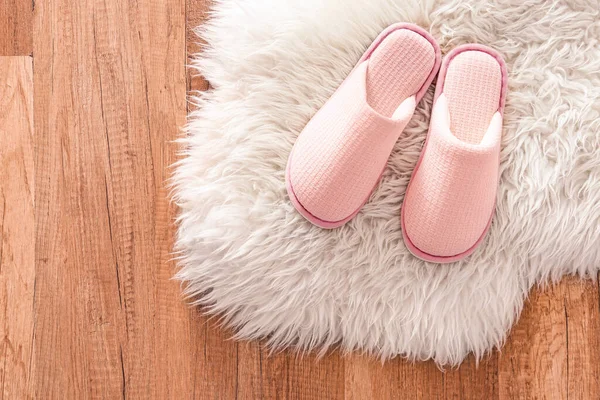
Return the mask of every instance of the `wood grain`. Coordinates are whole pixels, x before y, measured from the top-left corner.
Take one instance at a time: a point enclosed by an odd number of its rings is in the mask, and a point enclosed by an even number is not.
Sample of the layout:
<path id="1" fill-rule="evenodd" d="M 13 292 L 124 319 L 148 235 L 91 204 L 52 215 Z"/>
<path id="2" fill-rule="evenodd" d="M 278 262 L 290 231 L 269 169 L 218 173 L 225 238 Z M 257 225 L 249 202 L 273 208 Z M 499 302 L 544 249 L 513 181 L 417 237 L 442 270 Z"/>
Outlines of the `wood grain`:
<path id="1" fill-rule="evenodd" d="M 32 29 L 34 0 L 0 0 L 0 56 L 8 56 L 31 55 L 33 43 Z"/>
<path id="2" fill-rule="evenodd" d="M 316 400 L 321 399 L 343 399 L 345 392 L 345 372 L 344 359 L 340 356 L 339 352 L 333 352 L 321 358 L 314 354 L 296 354 L 287 357 L 287 394 L 289 399 L 312 399 Z"/>
<path id="3" fill-rule="evenodd" d="M 396 358 L 383 364 L 378 361 L 366 356 L 352 356 L 346 359 L 346 383 L 345 390 L 347 399 L 355 400 L 372 399 L 395 399 L 399 398 L 414 399 L 432 399 L 445 398 L 445 388 L 444 381 L 447 373 L 443 372 L 432 362 L 418 362 L 414 363 L 400 358 Z"/>
<path id="4" fill-rule="evenodd" d="M 172 144 L 185 120 L 185 4 L 183 0 L 156 1 L 82 0 L 75 6 L 68 0 L 38 0 L 36 4 L 34 53 L 35 61 L 36 177 L 37 233 L 36 263 L 38 268 L 36 316 L 37 396 L 57 398 L 183 398 L 192 393 L 193 349 L 196 335 L 190 310 L 180 299 L 179 285 L 170 279 L 174 268 L 169 252 L 172 247 L 174 208 L 169 203 L 165 186 L 169 166 L 175 159 L 175 148 Z"/>
<path id="5" fill-rule="evenodd" d="M 444 378 L 445 393 L 445 397 L 451 399 L 463 399 L 468 400 L 487 399 L 492 400 L 499 399 L 499 395 L 498 358 L 498 354 L 495 350 L 478 363 L 471 354 L 458 369 L 448 369 Z"/>
<path id="6" fill-rule="evenodd" d="M 205 44 L 201 40 L 196 33 L 195 29 L 203 24 L 207 20 L 210 7 L 211 0 L 188 0 L 186 3 L 186 45 L 188 69 L 187 70 L 187 88 L 189 92 L 198 91 L 203 91 L 209 89 L 209 83 L 203 78 L 199 72 L 190 66 L 194 55 L 201 53 L 202 49 Z"/>
<path id="7" fill-rule="evenodd" d="M 194 398 L 203 399 L 232 399 L 236 397 L 240 387 L 238 380 L 240 376 L 238 369 L 240 363 L 238 355 L 240 346 L 237 342 L 230 340 L 232 332 L 217 327 L 214 320 L 209 320 L 203 316 L 199 316 L 196 334 L 198 335 L 195 354 L 195 369 L 193 373 L 194 388 L 193 390 Z"/>
<path id="8" fill-rule="evenodd" d="M 508 342 L 500 354 L 498 367 L 500 380 L 499 387 L 501 399 L 517 398 L 580 399 L 599 399 L 600 361 L 600 310 L 597 284 L 593 282 L 584 282 L 571 278 L 565 278 L 561 284 L 544 290 L 538 288 L 533 291 L 526 306 L 521 319 L 511 332 Z"/>
<path id="9" fill-rule="evenodd" d="M 35 267 L 33 250 L 35 241 L 34 220 L 33 103 L 33 90 L 32 59 L 28 57 L 0 57 L 0 177 L 0 260 L 0 334 L 2 338 L 0 345 L 0 397 L 8 399 L 23 399 L 32 398 L 34 375 L 33 343 Z"/>
<path id="10" fill-rule="evenodd" d="M 342 356 L 338 350 L 319 358 L 314 354 L 299 355 L 292 351 L 270 354 L 264 343 L 231 341 L 233 333 L 183 303 L 178 283 L 170 280 L 175 268 L 169 253 L 173 243 L 175 208 L 170 204 L 165 186 L 169 167 L 176 159 L 175 139 L 186 120 L 186 91 L 211 89 L 207 82 L 185 67 L 191 54 L 202 50 L 190 28 L 206 20 L 211 0 L 101 0 L 36 0 L 31 31 L 33 3 L 16 0 L 0 0 L 2 16 L 15 24 L 0 26 L 0 50 L 10 53 L 33 53 L 33 57 L 0 57 L 0 158 L 3 178 L 0 182 L 1 249 L 0 254 L 0 324 L 1 334 L 0 391 L 2 398 L 42 398 L 75 399 L 99 398 L 218 399 L 600 399 L 600 301 L 598 283 L 571 278 L 552 288 L 534 290 L 501 352 L 495 351 L 479 364 L 470 356 L 459 368 L 442 371 L 432 362 L 411 363 L 399 358 L 384 363 L 363 355 Z"/>
<path id="11" fill-rule="evenodd" d="M 600 398 L 600 300 L 597 283 L 591 282 L 583 282 L 569 278 L 564 285 L 565 290 L 566 318 L 567 329 L 565 334 L 567 338 L 567 397 L 571 399 Z"/>
<path id="12" fill-rule="evenodd" d="M 314 354 L 295 354 L 288 351 L 279 353 L 271 353 L 262 343 L 239 343 L 238 362 L 239 371 L 238 376 L 238 398 L 243 399 L 344 399 L 344 362 L 339 354 L 334 353 L 319 357 Z"/>

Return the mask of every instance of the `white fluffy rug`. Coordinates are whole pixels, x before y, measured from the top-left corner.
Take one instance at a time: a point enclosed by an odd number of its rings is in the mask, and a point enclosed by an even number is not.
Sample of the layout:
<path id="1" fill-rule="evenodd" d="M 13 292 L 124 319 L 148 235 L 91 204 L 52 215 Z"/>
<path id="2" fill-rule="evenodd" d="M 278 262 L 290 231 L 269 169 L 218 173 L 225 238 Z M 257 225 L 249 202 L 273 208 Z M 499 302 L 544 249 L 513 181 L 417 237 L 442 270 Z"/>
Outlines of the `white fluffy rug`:
<path id="1" fill-rule="evenodd" d="M 432 359 L 441 364 L 457 364 L 471 351 L 478 357 L 501 343 L 519 315 L 529 289 L 538 282 L 571 274 L 594 277 L 600 266 L 600 17 L 594 0 L 553 1 L 531 0 L 426 2 L 403 0 L 216 0 L 213 18 L 200 33 L 209 45 L 195 65 L 215 88 L 195 98 L 201 108 L 191 114 L 184 158 L 177 166 L 174 178 L 176 200 L 181 208 L 177 245 L 182 267 L 177 277 L 185 281 L 186 293 L 237 330 L 240 339 L 264 338 L 275 348 L 286 346 L 319 351 L 339 345 L 345 350 L 367 351 L 386 359 L 400 354 L 413 359 Z M 346 76 L 367 46 L 387 25 L 400 21 L 414 22 L 430 30 L 445 53 L 458 44 L 473 42 L 488 45 L 503 53 L 510 70 L 497 214 L 486 242 L 464 263 L 445 265 L 426 264 L 410 255 L 402 241 L 399 213 L 406 186 L 426 134 L 432 95 L 431 89 L 395 149 L 380 185 L 361 213 L 343 228 L 331 231 L 312 226 L 295 211 L 287 197 L 283 178 L 287 157 L 300 130 Z"/>

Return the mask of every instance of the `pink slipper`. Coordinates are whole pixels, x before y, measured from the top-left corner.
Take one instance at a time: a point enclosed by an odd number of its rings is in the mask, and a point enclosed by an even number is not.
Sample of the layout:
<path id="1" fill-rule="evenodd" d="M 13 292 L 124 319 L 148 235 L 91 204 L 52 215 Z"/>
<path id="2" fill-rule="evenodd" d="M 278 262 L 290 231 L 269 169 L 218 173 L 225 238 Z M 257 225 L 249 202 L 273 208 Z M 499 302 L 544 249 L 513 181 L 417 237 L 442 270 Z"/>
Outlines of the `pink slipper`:
<path id="1" fill-rule="evenodd" d="M 416 105 L 424 94 L 439 68 L 441 57 L 439 47 L 432 37 L 422 29 L 412 24 L 395 24 L 386 29 L 374 42 L 339 88 L 306 126 L 296 141 L 288 161 L 286 172 L 286 184 L 289 196 L 296 209 L 313 224 L 325 228 L 337 228 L 353 218 L 366 202 L 379 180 L 395 143 L 413 114 Z"/>
<path id="2" fill-rule="evenodd" d="M 415 256 L 427 261 L 445 263 L 461 260 L 471 254 L 482 241 L 490 225 L 494 210 L 499 174 L 499 159 L 504 106 L 507 89 L 507 72 L 505 63 L 499 54 L 491 49 L 478 45 L 465 45 L 454 49 L 445 57 L 438 78 L 428 137 L 407 189 L 401 213 L 403 235 L 406 245 Z"/>

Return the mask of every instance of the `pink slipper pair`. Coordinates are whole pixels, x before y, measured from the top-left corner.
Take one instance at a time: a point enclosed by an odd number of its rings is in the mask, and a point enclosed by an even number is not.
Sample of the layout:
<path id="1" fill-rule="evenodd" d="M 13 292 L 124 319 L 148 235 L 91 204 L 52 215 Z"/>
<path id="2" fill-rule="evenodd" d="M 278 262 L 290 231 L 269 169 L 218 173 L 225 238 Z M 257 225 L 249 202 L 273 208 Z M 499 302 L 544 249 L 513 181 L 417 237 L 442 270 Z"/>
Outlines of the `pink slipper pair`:
<path id="1" fill-rule="evenodd" d="M 287 189 L 291 200 L 297 210 L 312 223 L 324 228 L 337 228 L 353 218 L 367 201 L 379 180 L 396 141 L 411 118 L 417 105 L 440 68 L 441 56 L 439 46 L 427 32 L 413 24 L 395 24 L 380 34 L 336 92 L 311 120 L 297 139 L 288 161 L 286 176 Z M 457 261 L 471 254 L 482 240 L 490 225 L 495 206 L 498 177 L 500 145 L 507 76 L 505 63 L 495 51 L 480 45 L 465 45 L 455 49 L 446 56 L 439 73 L 427 140 L 408 187 L 401 213 L 403 235 L 408 248 L 416 256 L 427 261 L 443 263 Z"/>

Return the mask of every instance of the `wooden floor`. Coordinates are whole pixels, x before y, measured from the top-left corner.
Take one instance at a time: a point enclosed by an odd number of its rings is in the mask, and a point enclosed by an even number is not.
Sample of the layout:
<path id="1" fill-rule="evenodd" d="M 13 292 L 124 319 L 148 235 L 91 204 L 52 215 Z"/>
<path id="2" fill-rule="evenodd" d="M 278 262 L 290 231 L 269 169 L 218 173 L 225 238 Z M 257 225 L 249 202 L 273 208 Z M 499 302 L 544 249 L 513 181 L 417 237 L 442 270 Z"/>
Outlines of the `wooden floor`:
<path id="1" fill-rule="evenodd" d="M 236 398 L 355 399 L 589 399 L 600 398 L 600 301 L 597 283 L 569 279 L 547 291 L 534 291 L 502 352 L 494 352 L 479 366 L 470 358 L 458 369 L 441 372 L 432 362 L 411 364 L 399 359 L 384 364 L 360 355 L 343 357 L 336 352 L 317 362 L 314 356 L 297 357 L 287 352 L 271 356 L 257 343 L 238 343 L 181 301 L 179 284 L 170 279 L 174 269 L 169 254 L 173 241 L 175 207 L 169 203 L 164 183 L 177 150 L 171 142 L 186 119 L 186 90 L 206 88 L 206 83 L 185 71 L 186 53 L 198 51 L 189 29 L 203 20 L 207 7 L 204 0 L 0 0 L 0 324 L 0 393 L 3 399 L 47 398 L 60 399 L 145 399 L 232 399 Z"/>

